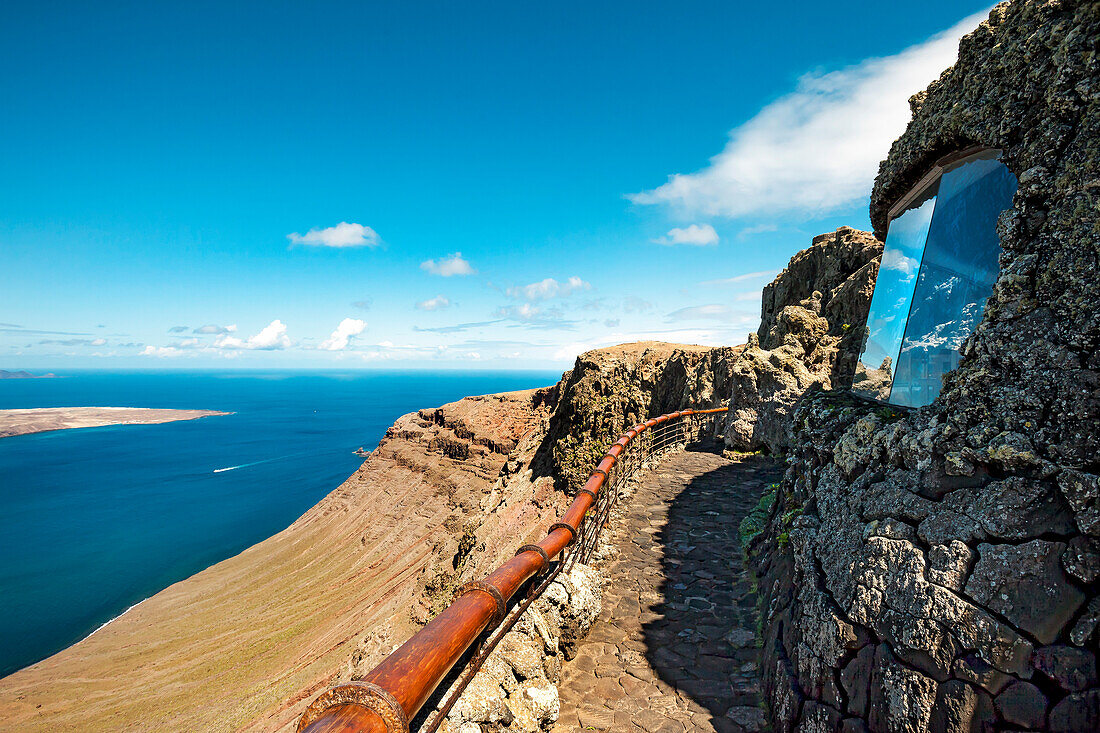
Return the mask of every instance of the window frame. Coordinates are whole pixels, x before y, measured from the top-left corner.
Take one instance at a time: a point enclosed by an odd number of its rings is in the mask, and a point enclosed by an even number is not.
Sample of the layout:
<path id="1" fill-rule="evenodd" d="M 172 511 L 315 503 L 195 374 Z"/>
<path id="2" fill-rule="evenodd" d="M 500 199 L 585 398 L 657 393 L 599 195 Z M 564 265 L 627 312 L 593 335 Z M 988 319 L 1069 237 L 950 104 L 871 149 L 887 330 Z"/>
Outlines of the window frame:
<path id="1" fill-rule="evenodd" d="M 885 236 L 889 236 L 890 227 L 897 218 L 911 209 L 919 206 L 927 199 L 938 195 L 940 182 L 944 174 L 965 163 L 980 156 L 994 153 L 999 161 L 1003 155 L 1003 149 L 984 145 L 973 145 L 945 155 L 936 160 L 925 174 L 891 205 L 887 212 L 887 226 Z M 851 384 L 847 390 L 852 396 L 869 403 L 888 407 L 898 410 L 911 412 L 922 407 L 900 404 L 859 391 Z M 902 342 L 912 313 L 913 303 L 911 299 L 905 318 Z M 866 335 L 860 345 L 860 350 L 856 357 L 858 363 L 866 346 Z M 920 272 L 924 266 L 924 254 L 922 250 L 921 261 L 916 277 L 919 281 Z M 894 371 L 891 375 L 891 394 L 898 364 L 894 363 Z M 872 297 L 868 304 L 868 320 L 871 316 L 870 307 L 875 294 L 872 290 Z M 883 244 L 885 254 L 886 238 Z M 876 288 L 879 280 L 876 274 Z M 852 376 L 854 382 L 855 372 Z"/>

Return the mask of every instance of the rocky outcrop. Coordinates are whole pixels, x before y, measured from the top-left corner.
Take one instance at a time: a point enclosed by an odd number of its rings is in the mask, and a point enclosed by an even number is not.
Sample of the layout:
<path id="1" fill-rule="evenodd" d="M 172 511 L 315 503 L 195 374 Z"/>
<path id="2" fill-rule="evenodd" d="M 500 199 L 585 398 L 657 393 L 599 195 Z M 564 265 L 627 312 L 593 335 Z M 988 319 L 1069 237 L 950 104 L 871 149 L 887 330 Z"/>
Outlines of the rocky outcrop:
<path id="1" fill-rule="evenodd" d="M 579 356 L 573 369 L 566 373 L 558 387 L 560 396 L 550 420 L 549 433 L 543 449 L 535 460 L 535 469 L 553 477 L 563 489 L 572 492 L 579 488 L 613 441 L 632 425 L 658 415 L 682 409 L 712 407 L 725 402 L 731 389 L 730 370 L 742 347 L 704 347 L 652 342 L 637 342 L 588 352 Z"/>
<path id="2" fill-rule="evenodd" d="M 758 332 L 731 362 L 729 379 L 729 415 L 725 431 L 726 445 L 737 450 L 783 449 L 790 445 L 790 412 L 797 399 L 811 387 L 825 388 L 850 382 L 860 347 L 857 324 L 865 323 L 883 245 L 872 234 L 841 226 L 837 231 L 815 237 L 810 248 L 795 255 L 782 273 L 763 290 L 761 322 Z"/>
<path id="3" fill-rule="evenodd" d="M 837 393 L 812 391 L 799 402 L 790 421 L 788 469 L 766 528 L 749 546 L 759 565 L 766 641 L 763 650 L 764 683 L 775 730 L 924 731 L 1018 730 L 1089 731 L 1100 729 L 1100 693 L 1096 671 L 1100 617 L 1100 281 L 1100 6 L 1091 2 L 1020 0 L 995 7 L 986 23 L 962 41 L 958 63 L 912 101 L 914 119 L 883 164 L 870 202 L 875 231 L 885 231 L 885 210 L 942 155 L 977 144 L 999 148 L 1020 183 L 1012 208 L 1000 217 L 1001 271 L 979 327 L 963 346 L 963 363 L 945 378 L 943 393 L 931 406 L 912 412 L 872 405 Z"/>
<path id="4" fill-rule="evenodd" d="M 455 589 L 464 582 L 482 576 L 513 553 L 517 542 L 552 521 L 567 503 L 552 481 L 524 470 L 544 437 L 557 392 L 555 387 L 533 391 L 477 396 L 400 417 L 388 430 L 373 456 L 380 460 L 390 459 L 423 476 L 433 495 L 447 507 L 447 514 L 434 521 L 431 551 L 417 573 L 414 595 L 408 611 L 409 620 L 418 625 L 424 624 L 453 600 Z M 348 670 L 351 679 L 372 668 L 378 660 L 361 646 L 356 663 Z"/>

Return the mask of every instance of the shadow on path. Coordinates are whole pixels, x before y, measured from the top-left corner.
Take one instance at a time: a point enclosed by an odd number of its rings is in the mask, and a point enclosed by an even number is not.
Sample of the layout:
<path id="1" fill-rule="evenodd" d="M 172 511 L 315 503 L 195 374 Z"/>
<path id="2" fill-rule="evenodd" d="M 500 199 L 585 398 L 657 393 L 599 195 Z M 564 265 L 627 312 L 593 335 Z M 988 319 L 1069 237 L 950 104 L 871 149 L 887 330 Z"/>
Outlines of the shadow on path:
<path id="1" fill-rule="evenodd" d="M 764 490 L 782 476 L 780 465 L 761 455 L 709 465 L 688 455 L 671 470 L 658 476 L 664 490 L 674 491 L 678 482 L 683 488 L 672 497 L 666 522 L 655 538 L 663 550 L 661 581 L 657 589 L 663 600 L 652 608 L 658 618 L 643 624 L 647 659 L 660 678 L 710 712 L 714 731 L 757 730 L 761 725 L 756 639 L 756 603 L 751 574 L 745 566 L 738 532 L 741 521 L 757 503 Z M 709 469 L 692 475 L 692 468 Z"/>
<path id="2" fill-rule="evenodd" d="M 690 450 L 662 459 L 653 472 L 640 477 L 633 494 L 625 498 L 608 529 L 614 551 L 600 569 L 605 578 L 601 615 L 579 646 L 577 656 L 564 666 L 560 687 L 561 713 L 554 733 L 574 733 L 578 730 L 659 733 L 754 733 L 764 728 L 756 666 L 755 613 L 751 577 L 743 565 L 737 526 L 769 484 L 779 480 L 780 466 L 768 459 L 752 455 L 736 461 L 705 450 Z"/>

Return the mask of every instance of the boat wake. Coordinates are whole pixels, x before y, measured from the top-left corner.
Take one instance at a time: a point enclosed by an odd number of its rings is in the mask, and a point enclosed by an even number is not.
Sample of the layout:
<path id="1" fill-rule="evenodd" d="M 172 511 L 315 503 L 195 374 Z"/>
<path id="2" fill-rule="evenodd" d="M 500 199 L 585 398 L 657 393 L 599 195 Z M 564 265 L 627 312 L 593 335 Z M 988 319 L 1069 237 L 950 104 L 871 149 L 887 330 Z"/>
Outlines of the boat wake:
<path id="1" fill-rule="evenodd" d="M 264 464 L 276 461 L 310 455 L 310 452 L 299 452 L 275 457 L 268 459 L 260 460 L 237 465 L 214 469 L 212 473 L 219 473 L 231 471 L 238 469 Z M 336 452 L 342 452 L 339 448 Z"/>
<path id="2" fill-rule="evenodd" d="M 252 462 L 238 465 L 221 468 L 213 470 L 213 473 L 220 473 L 261 464 L 267 463 L 289 457 L 290 456 L 282 456 L 280 457 Z"/>

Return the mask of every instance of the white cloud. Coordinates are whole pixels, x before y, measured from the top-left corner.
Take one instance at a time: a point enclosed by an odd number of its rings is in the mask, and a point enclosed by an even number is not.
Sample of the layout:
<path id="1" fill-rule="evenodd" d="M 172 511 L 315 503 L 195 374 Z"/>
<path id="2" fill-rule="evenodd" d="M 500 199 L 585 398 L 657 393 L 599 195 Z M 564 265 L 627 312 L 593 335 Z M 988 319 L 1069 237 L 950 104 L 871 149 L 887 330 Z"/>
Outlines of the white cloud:
<path id="1" fill-rule="evenodd" d="M 774 278 L 778 273 L 777 269 L 746 273 L 728 278 L 703 281 L 699 283 L 702 286 L 724 286 L 737 284 L 748 280 Z"/>
<path id="2" fill-rule="evenodd" d="M 231 333 L 235 332 L 238 327 L 234 324 L 226 326 L 221 326 L 212 324 L 208 324 L 203 326 L 193 329 L 192 333 L 201 334 L 218 334 L 216 335 Z"/>
<path id="3" fill-rule="evenodd" d="M 364 321 L 357 319 L 345 318 L 331 334 L 319 347 L 321 350 L 338 351 L 346 348 L 351 338 L 362 333 L 367 325 Z"/>
<path id="4" fill-rule="evenodd" d="M 214 346 L 221 349 L 234 350 L 279 350 L 290 346 L 290 339 L 286 336 L 287 327 L 277 318 L 258 333 L 244 340 L 234 336 L 226 335 L 219 336 L 215 339 Z"/>
<path id="5" fill-rule="evenodd" d="M 434 297 L 417 303 L 416 308 L 420 310 L 429 311 L 434 311 L 443 309 L 449 307 L 451 304 L 448 298 L 441 294 Z"/>
<path id="6" fill-rule="evenodd" d="M 509 305 L 500 307 L 494 314 L 496 317 L 517 322 L 525 327 L 543 329 L 559 329 L 570 330 L 575 327 L 576 321 L 565 319 L 561 310 L 554 307 L 545 307 L 529 303 L 522 303 L 518 305 Z"/>
<path id="7" fill-rule="evenodd" d="M 536 302 L 556 297 L 566 297 L 578 291 L 591 289 L 591 284 L 576 276 L 572 276 L 564 283 L 560 282 L 553 278 L 547 278 L 541 281 L 521 287 L 511 287 L 506 292 L 510 297 L 526 299 L 530 302 Z"/>
<path id="8" fill-rule="evenodd" d="M 651 241 L 668 246 L 682 244 L 700 246 L 716 244 L 719 240 L 718 234 L 710 224 L 692 224 L 685 228 L 671 228 L 665 236 Z"/>
<path id="9" fill-rule="evenodd" d="M 141 353 L 141 355 L 148 356 L 154 356 L 160 358 L 168 358 L 182 356 L 185 352 L 178 348 L 170 346 L 164 347 L 156 347 L 148 344 Z"/>
<path id="10" fill-rule="evenodd" d="M 710 160 L 709 166 L 693 174 L 675 174 L 659 188 L 628 197 L 637 204 L 667 204 L 685 213 L 732 217 L 763 213 L 796 212 L 809 216 L 818 215 L 867 199 L 880 160 L 885 157 L 893 140 L 902 133 L 910 118 L 907 98 L 924 88 L 957 59 L 958 38 L 974 29 L 988 14 L 988 10 L 966 18 L 944 32 L 892 56 L 867 59 L 858 64 L 833 72 L 808 74 L 801 79 L 795 91 L 772 102 L 745 123 L 731 131 L 725 149 Z"/>
<path id="11" fill-rule="evenodd" d="M 901 272 L 908 276 L 912 276 L 917 270 L 920 264 L 918 260 L 914 258 L 906 256 L 896 249 L 891 248 L 885 250 L 882 256 L 881 265 L 883 269 L 893 270 Z"/>
<path id="12" fill-rule="evenodd" d="M 421 263 L 420 268 L 432 274 L 446 277 L 455 276 L 463 276 L 475 274 L 476 270 L 473 269 L 468 261 L 462 258 L 461 252 L 456 252 L 448 256 L 435 260 L 428 260 Z"/>
<path id="13" fill-rule="evenodd" d="M 356 352 L 357 356 L 366 362 L 403 361 L 401 362 L 430 360 L 435 361 L 461 361 L 465 360 L 478 361 L 482 359 L 482 355 L 475 351 L 456 351 L 443 346 L 436 347 L 426 346 L 396 345 L 384 345 L 380 344 L 377 348 Z"/>
<path id="14" fill-rule="evenodd" d="M 778 225 L 774 223 L 763 223 L 746 227 L 739 231 L 737 235 L 739 239 L 742 239 L 760 234 L 778 231 Z"/>
<path id="15" fill-rule="evenodd" d="M 507 318 L 522 322 L 530 322 L 540 318 L 543 313 L 541 307 L 527 303 L 516 306 L 504 306 L 498 309 L 495 314 L 500 317 Z"/>
<path id="16" fill-rule="evenodd" d="M 643 299 L 636 296 L 627 296 L 622 299 L 621 307 L 624 313 L 647 312 L 653 308 L 653 304 Z"/>
<path id="17" fill-rule="evenodd" d="M 469 322 L 454 324 L 448 326 L 432 327 L 424 328 L 413 325 L 413 331 L 418 332 L 424 332 L 442 334 L 448 334 L 464 332 L 473 329 L 478 329 L 497 324 L 502 322 L 503 318 L 495 318 L 494 320 L 473 322 Z"/>
<path id="18" fill-rule="evenodd" d="M 403 344 L 396 344 L 387 340 L 353 352 L 357 356 L 367 362 L 386 361 L 409 361 L 463 358 L 461 354 L 451 352 L 446 345 L 439 344 L 433 345 Z"/>
<path id="19" fill-rule="evenodd" d="M 312 228 L 304 236 L 296 232 L 286 235 L 292 244 L 328 247 L 332 248 L 371 247 L 378 246 L 381 242 L 379 235 L 370 227 L 355 223 L 342 222 L 334 226 L 321 229 Z"/>
<path id="20" fill-rule="evenodd" d="M 85 338 L 73 338 L 69 339 L 43 339 L 38 342 L 40 345 L 44 345 L 79 346 L 100 346 L 106 343 L 105 339 L 99 338 L 94 340 Z"/>
<path id="21" fill-rule="evenodd" d="M 708 304 L 705 305 L 681 308 L 668 314 L 666 318 L 668 322 L 690 320 L 713 320 L 736 323 L 749 323 L 754 317 L 744 312 L 735 310 L 724 304 Z"/>

